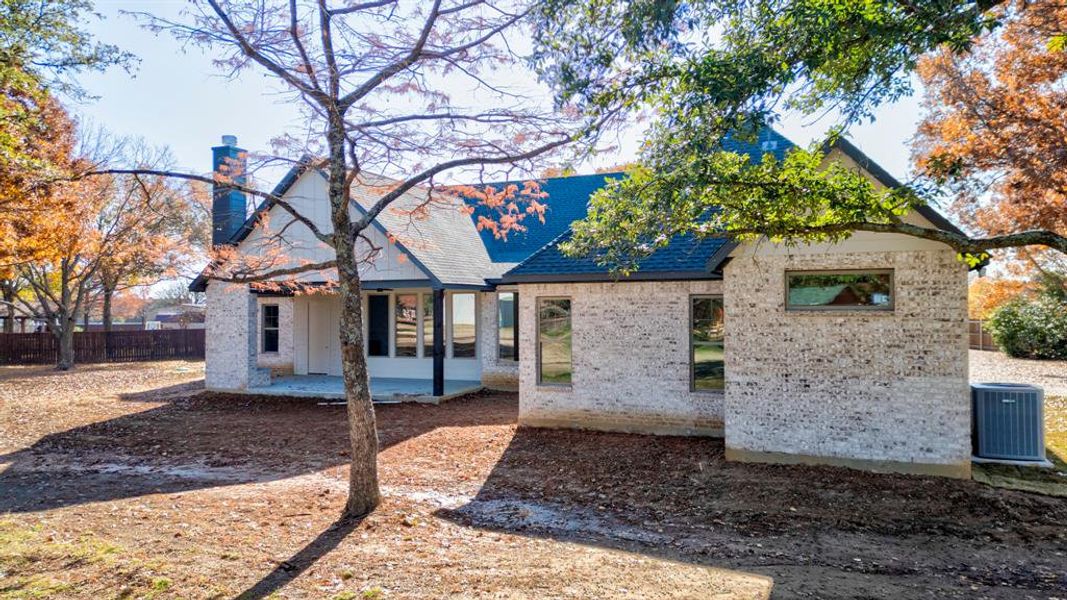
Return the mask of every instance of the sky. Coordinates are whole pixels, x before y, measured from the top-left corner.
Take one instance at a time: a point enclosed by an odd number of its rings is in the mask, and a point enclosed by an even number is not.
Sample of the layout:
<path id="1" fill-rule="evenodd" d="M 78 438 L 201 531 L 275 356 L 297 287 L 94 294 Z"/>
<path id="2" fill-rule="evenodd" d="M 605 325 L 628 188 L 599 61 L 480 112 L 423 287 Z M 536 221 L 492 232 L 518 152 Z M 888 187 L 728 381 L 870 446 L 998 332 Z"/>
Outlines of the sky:
<path id="1" fill-rule="evenodd" d="M 236 135 L 242 147 L 253 151 L 269 149 L 269 140 L 288 129 L 299 128 L 300 114 L 289 97 L 283 96 L 274 80 L 256 71 L 247 71 L 235 80 L 228 79 L 201 47 L 184 47 L 166 33 L 156 34 L 142 27 L 139 21 L 122 11 L 149 10 L 158 15 L 178 17 L 185 0 L 130 1 L 126 0 L 96 0 L 96 9 L 103 19 L 93 19 L 85 25 L 100 40 L 117 45 L 141 59 L 132 75 L 116 68 L 102 74 L 89 74 L 80 80 L 95 98 L 70 107 L 82 120 L 121 135 L 140 137 L 153 146 L 168 146 L 178 168 L 199 173 L 210 172 L 210 147 L 218 144 L 223 134 Z M 911 172 L 909 140 L 914 134 L 921 113 L 917 95 L 880 108 L 873 123 L 852 127 L 849 139 L 898 179 L 906 180 Z M 785 117 L 776 129 L 801 146 L 818 138 L 832 125 L 831 117 L 815 123 L 801 117 Z M 631 134 L 622 139 L 616 154 L 600 157 L 578 170 L 585 173 L 597 167 L 629 162 L 639 142 L 638 136 Z"/>

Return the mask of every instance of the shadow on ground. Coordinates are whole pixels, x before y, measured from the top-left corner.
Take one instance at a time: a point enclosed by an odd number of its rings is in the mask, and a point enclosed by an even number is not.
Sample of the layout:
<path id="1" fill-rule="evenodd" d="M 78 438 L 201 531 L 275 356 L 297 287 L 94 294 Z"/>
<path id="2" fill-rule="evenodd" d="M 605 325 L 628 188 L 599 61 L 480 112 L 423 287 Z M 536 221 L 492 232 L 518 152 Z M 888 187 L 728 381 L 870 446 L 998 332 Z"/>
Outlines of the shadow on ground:
<path id="1" fill-rule="evenodd" d="M 463 525 L 629 551 L 667 559 L 762 574 L 775 579 L 775 597 L 929 597 L 934 589 L 949 597 L 973 597 L 978 589 L 990 597 L 1013 597 L 1025 589 L 1046 594 L 1067 588 L 1067 561 L 1065 557 L 1067 502 L 1061 499 L 994 489 L 974 482 L 928 477 L 876 474 L 837 468 L 726 463 L 721 440 L 661 437 L 520 428 L 474 499 L 457 509 L 440 509 L 437 515 Z"/>
<path id="2" fill-rule="evenodd" d="M 1067 587 L 1067 500 L 997 489 L 967 481 L 875 474 L 831 468 L 726 463 L 721 440 L 514 428 L 517 406 L 514 395 L 472 396 L 437 406 L 410 404 L 377 406 L 380 439 L 384 450 L 444 427 L 501 426 L 477 465 L 468 453 L 456 457 L 448 438 L 405 447 L 402 456 L 427 459 L 422 465 L 390 464 L 394 478 L 423 469 L 453 469 L 439 477 L 461 476 L 481 483 L 477 493 L 435 514 L 462 526 L 628 551 L 653 557 L 765 575 L 774 578 L 776 597 L 1048 597 Z M 207 394 L 187 397 L 195 382 L 124 396 L 126 403 L 163 403 L 131 414 L 52 434 L 1 459 L 8 465 L 0 475 L 0 512 L 32 512 L 102 501 L 295 477 L 348 463 L 347 426 L 343 406 L 318 406 L 314 401 Z M 242 598 L 263 598 L 282 588 L 340 545 L 359 523 L 341 519 L 247 589 Z M 468 493 L 425 475 L 406 483 L 444 494 Z"/>
<path id="3" fill-rule="evenodd" d="M 315 400 L 204 393 L 188 397 L 196 382 L 121 396 L 125 402 L 166 402 L 161 406 L 45 436 L 28 448 L 0 456 L 0 462 L 8 465 L 0 474 L 0 513 L 41 511 L 86 503 L 136 497 L 147 494 L 181 492 L 218 486 L 286 479 L 349 463 L 347 422 L 344 406 L 319 406 Z M 475 410 L 450 411 L 448 405 L 404 404 L 377 406 L 380 445 L 384 449 L 441 427 L 514 423 L 514 410 L 502 410 L 490 400 L 474 397 L 463 401 L 475 404 Z M 477 411 L 477 403 L 485 404 L 486 411 Z"/>
<path id="4" fill-rule="evenodd" d="M 291 557 L 284 561 L 250 587 L 236 596 L 236 600 L 257 600 L 268 597 L 301 575 L 325 555 L 332 551 L 361 524 L 362 519 L 342 516 L 312 541 Z"/>

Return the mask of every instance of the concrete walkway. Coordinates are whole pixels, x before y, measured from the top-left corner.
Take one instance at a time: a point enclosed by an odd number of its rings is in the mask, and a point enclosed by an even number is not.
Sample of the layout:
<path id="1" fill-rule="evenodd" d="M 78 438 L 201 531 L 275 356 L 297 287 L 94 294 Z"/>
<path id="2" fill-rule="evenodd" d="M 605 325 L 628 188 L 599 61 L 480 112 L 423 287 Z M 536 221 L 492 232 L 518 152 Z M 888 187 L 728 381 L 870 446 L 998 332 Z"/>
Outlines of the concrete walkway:
<path id="1" fill-rule="evenodd" d="M 370 381 L 372 401 L 382 403 L 409 401 L 436 402 L 482 389 L 479 381 L 445 380 L 445 396 L 437 397 L 432 396 L 432 381 L 423 379 L 390 378 L 372 377 Z M 271 386 L 248 389 L 248 394 L 319 398 L 331 400 L 344 400 L 343 381 L 341 377 L 320 375 L 297 375 L 272 378 Z"/>

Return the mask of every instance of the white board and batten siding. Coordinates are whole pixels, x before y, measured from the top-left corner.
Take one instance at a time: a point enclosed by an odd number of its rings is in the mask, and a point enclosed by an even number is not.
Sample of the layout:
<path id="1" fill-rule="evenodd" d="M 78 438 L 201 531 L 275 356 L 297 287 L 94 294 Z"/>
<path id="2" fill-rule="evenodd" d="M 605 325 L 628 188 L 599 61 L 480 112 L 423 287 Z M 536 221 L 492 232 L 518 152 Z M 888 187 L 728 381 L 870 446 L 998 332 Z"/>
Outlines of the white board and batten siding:
<path id="1" fill-rule="evenodd" d="M 324 262 L 333 258 L 334 250 L 317 239 L 309 228 L 296 220 L 284 208 L 274 207 L 269 211 L 266 226 L 256 227 L 241 245 L 241 252 L 252 255 L 263 255 L 266 247 L 277 246 L 279 233 L 284 240 L 288 262 L 276 266 L 294 267 L 304 263 Z M 372 225 L 363 232 L 379 250 L 373 260 L 360 264 L 361 279 L 367 282 L 397 280 L 428 280 L 429 276 L 376 226 Z M 313 171 L 303 174 L 286 193 L 284 198 L 298 212 L 309 219 L 324 235 L 333 231 L 326 182 L 319 173 Z M 336 280 L 336 273 L 304 272 L 295 278 L 308 282 Z M 358 256 L 367 256 L 369 249 L 366 241 L 360 240 L 357 244 Z M 357 215 L 353 209 L 353 219 Z"/>
<path id="2" fill-rule="evenodd" d="M 341 375 L 341 357 L 339 337 L 340 305 L 338 296 L 310 294 L 293 297 L 292 341 L 293 345 L 293 372 L 298 375 L 314 374 Z M 283 266 L 296 266 L 302 263 L 327 261 L 333 257 L 333 250 L 317 239 L 308 227 L 297 221 L 282 208 L 274 207 L 270 211 L 266 227 L 257 227 L 241 245 L 242 252 L 261 255 L 266 247 L 277 244 L 277 235 L 281 233 L 286 245 L 289 262 Z M 364 233 L 380 251 L 374 259 L 359 266 L 361 278 L 367 289 L 373 290 L 374 282 L 429 281 L 430 277 L 376 226 L 370 226 Z M 319 173 L 312 171 L 301 176 L 285 194 L 285 199 L 301 214 L 310 219 L 322 233 L 332 232 L 326 182 Z M 391 332 L 390 337 L 390 357 L 368 357 L 368 368 L 373 377 L 432 378 L 432 357 L 396 357 Z M 480 362 L 475 358 L 446 358 L 445 371 L 447 379 L 476 380 L 480 379 Z M 298 279 L 307 282 L 334 280 L 336 273 L 311 272 L 298 275 Z M 416 293 L 430 295 L 429 286 L 423 289 L 398 290 L 394 293 Z M 391 298 L 389 331 L 394 332 L 395 316 Z M 360 241 L 357 248 L 361 256 L 368 254 L 367 242 Z M 363 295 L 364 315 L 367 315 L 367 298 Z M 364 322 L 364 340 L 367 333 L 367 326 Z"/>

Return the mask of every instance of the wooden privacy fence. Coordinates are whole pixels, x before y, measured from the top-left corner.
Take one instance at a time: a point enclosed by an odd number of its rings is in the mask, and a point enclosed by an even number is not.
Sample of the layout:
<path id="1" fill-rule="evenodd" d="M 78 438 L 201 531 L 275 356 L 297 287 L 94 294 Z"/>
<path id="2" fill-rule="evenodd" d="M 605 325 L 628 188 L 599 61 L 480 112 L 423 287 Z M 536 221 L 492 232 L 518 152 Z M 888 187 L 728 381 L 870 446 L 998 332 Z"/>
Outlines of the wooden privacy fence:
<path id="1" fill-rule="evenodd" d="M 74 332 L 75 363 L 112 362 L 127 362 L 172 359 L 200 359 L 204 358 L 205 338 L 205 329 L 190 329 L 186 330 L 151 330 L 99 332 Z M 52 333 L 0 334 L 0 364 L 46 364 L 58 362 L 58 341 Z"/>
<path id="2" fill-rule="evenodd" d="M 999 350 L 994 342 L 991 334 L 985 327 L 983 321 L 977 320 L 971 320 L 969 323 L 969 345 L 971 349 L 984 350 Z"/>

